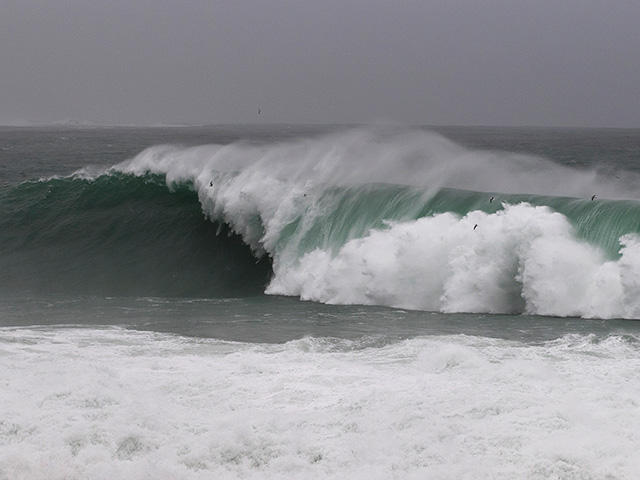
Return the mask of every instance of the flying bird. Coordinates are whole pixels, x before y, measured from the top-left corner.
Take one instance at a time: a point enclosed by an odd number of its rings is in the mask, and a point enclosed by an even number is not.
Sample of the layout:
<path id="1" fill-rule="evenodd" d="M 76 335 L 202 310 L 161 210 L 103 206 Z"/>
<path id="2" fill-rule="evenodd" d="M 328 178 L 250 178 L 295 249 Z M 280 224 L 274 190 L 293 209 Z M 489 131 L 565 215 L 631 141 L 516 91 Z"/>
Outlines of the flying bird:
<path id="1" fill-rule="evenodd" d="M 595 193 L 591 198 L 591 201 L 593 201 L 596 197 Z"/>

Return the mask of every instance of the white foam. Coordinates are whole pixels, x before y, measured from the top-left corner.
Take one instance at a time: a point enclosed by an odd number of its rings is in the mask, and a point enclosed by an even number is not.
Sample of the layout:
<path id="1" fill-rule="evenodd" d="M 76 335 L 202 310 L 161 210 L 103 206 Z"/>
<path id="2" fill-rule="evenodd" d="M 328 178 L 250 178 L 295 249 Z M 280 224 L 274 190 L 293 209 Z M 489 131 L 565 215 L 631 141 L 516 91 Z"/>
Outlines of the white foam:
<path id="1" fill-rule="evenodd" d="M 304 299 L 340 304 L 374 304 L 413 309 L 449 312 L 526 313 L 548 315 L 610 318 L 617 317 L 637 318 L 640 269 L 639 241 L 633 236 L 626 237 L 621 260 L 608 261 L 599 250 L 577 239 L 565 217 L 545 207 L 535 207 L 524 203 L 516 205 L 504 205 L 505 209 L 492 214 L 476 211 L 461 218 L 451 214 L 442 214 L 413 221 L 393 224 L 386 230 L 374 230 L 364 238 L 351 240 L 334 255 L 331 251 L 318 249 L 305 255 L 298 261 L 274 263 L 274 276 L 267 293 L 297 295 Z"/>
<path id="2" fill-rule="evenodd" d="M 614 337 L 598 343 L 587 337 L 569 337 L 539 345 L 463 336 L 417 338 L 379 347 L 360 347 L 350 342 L 305 339 L 282 345 L 238 344 L 108 329 L 3 329 L 0 344 L 0 412 L 0 478 L 5 479 L 167 478 L 194 479 L 227 478 L 310 478 L 361 479 L 416 478 L 538 479 L 543 478 L 633 478 L 640 467 L 638 445 L 640 358 L 637 341 Z"/>

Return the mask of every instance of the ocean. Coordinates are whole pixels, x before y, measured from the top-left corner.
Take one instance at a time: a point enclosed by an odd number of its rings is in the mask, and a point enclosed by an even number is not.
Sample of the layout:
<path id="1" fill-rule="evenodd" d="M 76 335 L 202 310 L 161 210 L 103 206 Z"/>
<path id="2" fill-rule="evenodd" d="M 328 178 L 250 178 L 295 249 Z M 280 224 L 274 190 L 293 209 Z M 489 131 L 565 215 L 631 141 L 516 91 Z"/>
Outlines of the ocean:
<path id="1" fill-rule="evenodd" d="M 618 129 L 284 125 L 225 125 L 194 127 L 0 127 L 0 480 L 143 479 L 637 479 L 640 469 L 640 130 Z"/>

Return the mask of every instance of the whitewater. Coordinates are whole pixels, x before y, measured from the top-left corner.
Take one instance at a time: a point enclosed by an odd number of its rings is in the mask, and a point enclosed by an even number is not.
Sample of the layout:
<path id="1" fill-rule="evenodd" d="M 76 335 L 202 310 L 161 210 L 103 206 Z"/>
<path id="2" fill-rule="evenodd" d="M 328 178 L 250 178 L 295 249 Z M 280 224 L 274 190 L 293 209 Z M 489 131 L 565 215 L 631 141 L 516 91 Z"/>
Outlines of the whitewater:
<path id="1" fill-rule="evenodd" d="M 640 475 L 640 249 L 639 130 L 440 127 L 229 126 L 169 128 L 0 128 L 0 480 L 167 479 L 421 479 L 634 480 Z"/>
<path id="2" fill-rule="evenodd" d="M 0 479 L 124 478 L 199 479 L 222 478 L 343 478 L 362 479 L 417 478 L 535 479 L 634 478 L 640 470 L 638 389 L 639 340 L 613 336 L 599 343 L 588 337 L 568 337 L 538 345 L 466 336 L 419 338 L 390 343 L 363 340 L 358 342 L 307 338 L 280 345 L 243 344 L 110 329 L 35 330 L 2 332 L 3 394 L 0 404 L 4 418 L 0 424 Z"/>

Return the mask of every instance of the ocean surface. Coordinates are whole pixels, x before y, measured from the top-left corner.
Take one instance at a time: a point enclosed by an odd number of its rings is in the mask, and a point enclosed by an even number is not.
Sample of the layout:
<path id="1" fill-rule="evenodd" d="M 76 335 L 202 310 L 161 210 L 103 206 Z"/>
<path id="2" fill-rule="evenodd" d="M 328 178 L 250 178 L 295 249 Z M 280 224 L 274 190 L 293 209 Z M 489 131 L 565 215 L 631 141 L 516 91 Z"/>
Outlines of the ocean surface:
<path id="1" fill-rule="evenodd" d="M 0 127 L 0 480 L 169 479 L 640 479 L 640 130 L 457 127 L 230 125 L 194 127 Z"/>

